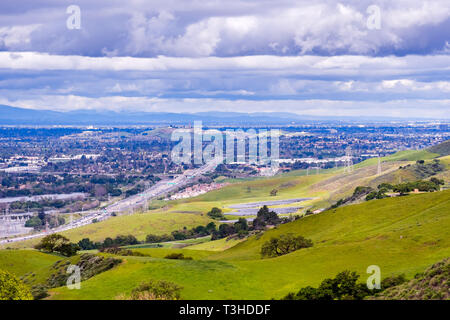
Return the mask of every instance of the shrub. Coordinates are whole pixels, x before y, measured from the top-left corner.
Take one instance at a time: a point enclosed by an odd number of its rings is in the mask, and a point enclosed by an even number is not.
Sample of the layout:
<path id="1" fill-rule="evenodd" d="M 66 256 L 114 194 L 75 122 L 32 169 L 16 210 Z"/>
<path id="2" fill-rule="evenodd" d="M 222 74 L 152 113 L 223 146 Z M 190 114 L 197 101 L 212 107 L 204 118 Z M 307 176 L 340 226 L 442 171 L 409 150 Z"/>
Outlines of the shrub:
<path id="1" fill-rule="evenodd" d="M 183 253 L 173 253 L 168 255 L 167 256 L 166 254 L 165 259 L 171 259 L 188 260 L 192 260 L 192 257 L 185 257 Z"/>
<path id="2" fill-rule="evenodd" d="M 402 275 L 388 277 L 382 280 L 381 282 L 381 286 L 383 290 L 391 287 L 396 286 L 403 283 L 407 281 L 407 280 L 404 274 L 400 274 Z"/>
<path id="3" fill-rule="evenodd" d="M 31 288 L 31 292 L 35 300 L 40 300 L 45 298 L 49 296 L 48 289 L 45 285 L 39 284 L 37 285 L 36 285 Z"/>
<path id="4" fill-rule="evenodd" d="M 29 288 L 20 280 L 14 275 L 6 271 L 0 270 L 0 300 L 33 300 L 32 294 Z"/>
<path id="5" fill-rule="evenodd" d="M 150 256 L 137 251 L 133 251 L 128 249 L 125 249 L 117 247 L 110 247 L 108 248 L 104 248 L 100 249 L 100 252 L 117 255 L 124 256 L 139 256 L 143 257 L 146 256 Z"/>
<path id="6" fill-rule="evenodd" d="M 120 300 L 180 300 L 180 292 L 183 288 L 174 283 L 166 281 L 156 281 L 152 280 L 143 284 L 132 290 L 130 296 L 122 295 L 117 298 Z"/>
<path id="7" fill-rule="evenodd" d="M 84 281 L 96 275 L 111 269 L 117 265 L 122 262 L 122 260 L 110 257 L 105 257 L 87 253 L 80 255 L 79 260 L 76 264 L 80 268 L 81 272 L 81 281 Z M 67 268 L 75 261 L 70 261 L 69 259 L 65 259 L 56 262 L 51 268 L 52 272 L 47 280 L 46 285 L 52 288 L 62 286 L 66 284 L 69 277 L 70 277 L 70 273 L 67 273 Z"/>

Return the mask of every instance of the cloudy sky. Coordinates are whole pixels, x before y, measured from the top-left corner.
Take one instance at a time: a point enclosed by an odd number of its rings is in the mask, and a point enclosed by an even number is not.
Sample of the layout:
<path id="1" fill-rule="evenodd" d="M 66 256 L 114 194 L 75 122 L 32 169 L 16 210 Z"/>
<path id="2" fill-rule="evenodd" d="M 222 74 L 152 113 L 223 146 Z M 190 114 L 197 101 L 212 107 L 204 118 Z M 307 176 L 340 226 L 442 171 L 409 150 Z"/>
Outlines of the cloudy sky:
<path id="1" fill-rule="evenodd" d="M 237 111 L 242 112 L 289 112 L 312 115 L 420 117 L 450 119 L 450 0 L 297 1 L 271 0 L 148 0 L 77 0 L 16 0 L 0 2 L 0 104 L 37 109 L 70 110 L 79 109 L 142 110 L 160 112 Z M 77 11 L 67 9 L 74 4 L 80 9 L 79 29 Z"/>

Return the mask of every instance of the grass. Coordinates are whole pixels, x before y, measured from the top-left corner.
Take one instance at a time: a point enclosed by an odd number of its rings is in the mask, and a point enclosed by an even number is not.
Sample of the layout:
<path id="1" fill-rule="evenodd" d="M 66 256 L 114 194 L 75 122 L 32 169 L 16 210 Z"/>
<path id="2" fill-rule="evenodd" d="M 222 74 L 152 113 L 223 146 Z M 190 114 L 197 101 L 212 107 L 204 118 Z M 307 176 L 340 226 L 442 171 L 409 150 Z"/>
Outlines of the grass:
<path id="1" fill-rule="evenodd" d="M 206 243 L 192 261 L 183 261 L 160 259 L 168 252 L 189 252 L 184 255 L 194 255 L 195 249 L 144 249 L 153 256 L 149 258 L 125 257 L 127 262 L 112 270 L 99 275 L 82 283 L 82 290 L 69 290 L 62 288 L 53 289 L 54 299 L 113 299 L 121 293 L 129 292 L 142 281 L 149 279 L 161 279 L 171 281 L 183 286 L 182 297 L 186 299 L 261 299 L 280 298 L 288 292 L 307 285 L 317 286 L 325 277 L 332 277 L 342 270 L 354 270 L 362 275 L 362 282 L 366 279 L 365 269 L 372 264 L 380 266 L 383 278 L 395 274 L 404 273 L 411 278 L 416 273 L 422 271 L 429 265 L 450 255 L 450 190 L 367 202 L 361 204 L 349 206 L 307 217 L 265 232 L 261 237 L 254 236 L 249 239 L 221 252 L 209 251 Z M 314 246 L 281 257 L 269 259 L 261 259 L 259 254 L 262 244 L 272 237 L 291 232 L 313 239 Z"/>
<path id="2" fill-rule="evenodd" d="M 140 249 L 133 249 L 133 251 L 139 252 L 150 256 L 154 258 L 163 258 L 170 254 L 175 253 L 180 253 L 184 254 L 185 257 L 190 257 L 196 260 L 204 258 L 212 254 L 213 254 L 213 252 L 205 250 L 190 250 L 184 249 L 164 248 L 144 248 Z"/>
<path id="3" fill-rule="evenodd" d="M 15 274 L 20 277 L 24 275 L 29 272 L 35 271 L 40 269 L 44 269 L 49 267 L 57 261 L 62 259 L 61 257 L 54 255 L 46 254 L 33 250 L 0 250 L 0 269 L 7 270 Z"/>
<path id="4" fill-rule="evenodd" d="M 174 241 L 170 242 L 156 243 L 146 243 L 134 245 L 125 246 L 122 248 L 131 249 L 136 249 L 157 248 L 161 247 L 168 248 L 184 248 L 190 246 L 207 242 L 209 242 L 211 238 L 211 236 L 204 236 L 206 237 L 202 237 L 190 239 Z"/>
<path id="5" fill-rule="evenodd" d="M 50 267 L 56 262 L 65 258 L 57 255 L 41 253 L 41 252 L 34 250 L 0 250 L 0 269 L 6 270 L 13 273 L 20 278 L 25 277 L 27 280 L 27 285 L 31 287 L 36 284 L 45 283 L 52 272 Z"/>
<path id="6" fill-rule="evenodd" d="M 184 249 L 191 250 L 197 250 L 216 251 L 223 251 L 232 247 L 245 240 L 241 239 L 232 239 L 228 240 L 227 238 L 223 238 L 223 239 L 216 240 L 190 246 L 189 246 Z"/>

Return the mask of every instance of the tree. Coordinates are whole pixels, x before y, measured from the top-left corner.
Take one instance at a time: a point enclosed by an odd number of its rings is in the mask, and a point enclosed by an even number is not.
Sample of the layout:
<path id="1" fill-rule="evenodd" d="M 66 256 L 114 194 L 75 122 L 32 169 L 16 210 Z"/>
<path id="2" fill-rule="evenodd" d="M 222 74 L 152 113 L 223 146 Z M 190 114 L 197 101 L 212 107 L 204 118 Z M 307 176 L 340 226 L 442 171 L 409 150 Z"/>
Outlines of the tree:
<path id="1" fill-rule="evenodd" d="M 80 248 L 77 244 L 73 243 L 62 243 L 54 250 L 57 252 L 58 252 L 63 255 L 68 257 L 76 255 L 77 251 L 81 250 L 80 249 Z"/>
<path id="2" fill-rule="evenodd" d="M 218 229 L 218 230 L 214 232 L 212 236 L 212 240 L 220 239 L 236 233 L 236 231 L 233 225 L 223 224 L 221 224 Z"/>
<path id="3" fill-rule="evenodd" d="M 439 186 L 440 185 L 444 185 L 445 183 L 445 181 L 434 177 L 433 177 L 429 180 L 433 183 Z"/>
<path id="4" fill-rule="evenodd" d="M 114 246 L 114 242 L 112 238 L 108 237 L 103 241 L 103 247 L 110 247 Z"/>
<path id="5" fill-rule="evenodd" d="M 52 253 L 50 252 L 54 252 L 56 247 L 60 244 L 69 241 L 67 238 L 59 234 L 52 234 L 43 238 L 40 243 L 35 246 L 35 249 L 42 251 Z"/>
<path id="6" fill-rule="evenodd" d="M 42 224 L 45 224 L 46 216 L 44 208 L 40 208 L 38 212 L 38 217 L 42 222 Z"/>
<path id="7" fill-rule="evenodd" d="M 313 246 L 312 240 L 307 239 L 302 236 L 295 236 L 291 234 L 286 235 L 282 235 L 278 238 L 272 238 L 268 241 L 264 243 L 261 249 L 261 253 L 262 257 L 274 257 L 284 255 L 295 251 L 303 248 L 307 248 Z"/>
<path id="8" fill-rule="evenodd" d="M 216 231 L 216 224 L 213 222 L 211 222 L 207 224 L 206 227 L 205 227 L 208 233 L 211 234 Z"/>
<path id="9" fill-rule="evenodd" d="M 29 288 L 20 280 L 14 275 L 6 271 L 0 270 L 0 300 L 33 300 L 33 297 Z"/>
<path id="10" fill-rule="evenodd" d="M 211 218 L 217 220 L 222 220 L 226 218 L 224 216 L 221 209 L 216 207 L 214 207 L 206 214 Z"/>
<path id="11" fill-rule="evenodd" d="M 37 229 L 40 229 L 42 227 L 43 223 L 41 219 L 37 216 L 35 216 L 26 221 L 25 226 L 26 227 Z"/>
<path id="12" fill-rule="evenodd" d="M 239 232 L 241 230 L 248 231 L 249 227 L 248 226 L 247 220 L 244 218 L 239 218 L 237 222 L 234 223 L 234 227 L 237 232 Z"/>
<path id="13" fill-rule="evenodd" d="M 187 237 L 185 233 L 177 230 L 178 231 L 174 231 L 171 233 L 175 240 L 185 240 Z"/>
<path id="14" fill-rule="evenodd" d="M 84 238 L 78 242 L 79 247 L 83 250 L 91 250 L 96 248 L 94 243 L 88 238 Z"/>
<path id="15" fill-rule="evenodd" d="M 257 213 L 257 218 L 254 219 L 253 224 L 254 227 L 257 228 L 265 227 L 267 225 L 274 225 L 278 224 L 282 221 L 274 211 L 269 211 L 269 209 L 265 204 Z"/>
<path id="16" fill-rule="evenodd" d="M 43 238 L 40 243 L 35 246 L 35 249 L 49 253 L 56 252 L 66 256 L 71 256 L 75 255 L 80 248 L 77 244 L 70 243 L 69 239 L 59 234 L 52 234 Z"/>

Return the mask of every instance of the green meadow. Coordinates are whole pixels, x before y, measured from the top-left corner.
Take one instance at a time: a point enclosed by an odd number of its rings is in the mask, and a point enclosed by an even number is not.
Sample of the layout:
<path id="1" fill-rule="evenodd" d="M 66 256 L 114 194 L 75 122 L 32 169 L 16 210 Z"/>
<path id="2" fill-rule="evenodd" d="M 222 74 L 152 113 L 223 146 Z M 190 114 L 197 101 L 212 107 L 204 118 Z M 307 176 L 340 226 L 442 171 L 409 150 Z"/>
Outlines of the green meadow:
<path id="1" fill-rule="evenodd" d="M 136 249 L 152 257 L 122 257 L 126 261 L 119 266 L 82 283 L 82 290 L 69 290 L 65 288 L 52 289 L 52 299 L 113 299 L 120 294 L 129 292 L 141 282 L 150 279 L 158 279 L 172 281 L 183 286 L 182 297 L 186 299 L 262 299 L 279 298 L 291 291 L 307 285 L 316 285 L 326 277 L 331 277 L 344 270 L 353 270 L 361 274 L 364 282 L 366 269 L 370 265 L 378 265 L 381 269 L 382 277 L 403 273 L 410 278 L 434 262 L 450 256 L 450 190 L 374 201 L 344 207 L 307 217 L 265 232 L 261 237 L 253 236 L 248 239 L 222 251 L 209 250 L 205 246 L 203 250 L 181 249 Z M 314 240 L 313 248 L 303 249 L 277 258 L 261 259 L 260 252 L 262 244 L 272 237 L 291 232 Z M 163 257 L 170 252 L 181 252 L 194 260 L 168 260 Z M 219 248 L 225 240 L 220 240 Z"/>

